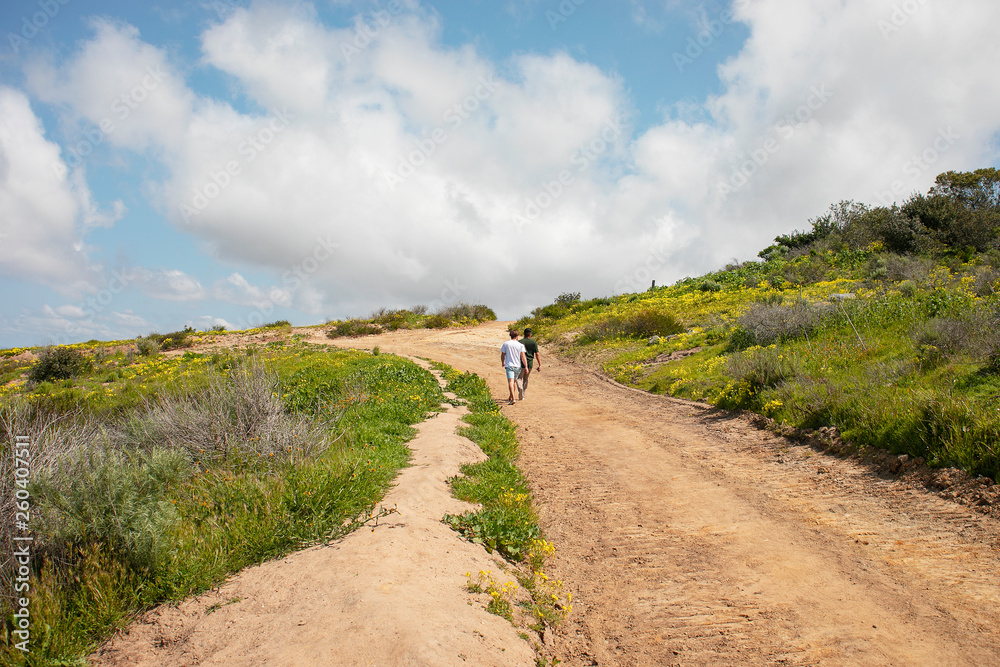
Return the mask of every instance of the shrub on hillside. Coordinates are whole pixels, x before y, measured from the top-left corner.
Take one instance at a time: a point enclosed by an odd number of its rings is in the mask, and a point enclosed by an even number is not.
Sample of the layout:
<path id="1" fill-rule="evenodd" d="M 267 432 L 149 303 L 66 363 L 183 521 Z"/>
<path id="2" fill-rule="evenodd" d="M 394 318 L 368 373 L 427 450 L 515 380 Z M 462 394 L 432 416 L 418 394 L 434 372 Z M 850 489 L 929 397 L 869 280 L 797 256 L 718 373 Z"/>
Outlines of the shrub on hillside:
<path id="1" fill-rule="evenodd" d="M 755 391 L 769 387 L 773 387 L 791 378 L 795 375 L 794 367 L 789 359 L 775 346 L 755 347 L 728 355 L 726 359 L 726 370 L 728 375 L 738 383 L 745 382 Z"/>
<path id="2" fill-rule="evenodd" d="M 136 569 L 153 569 L 162 558 L 169 539 L 169 531 L 180 518 L 172 504 L 162 499 L 166 489 L 182 482 L 190 475 L 190 463 L 182 452 L 158 448 L 148 452 L 136 451 L 124 452 L 96 443 L 82 443 L 69 451 L 51 467 L 41 470 L 32 484 L 32 492 L 39 534 L 45 536 L 45 548 L 57 555 L 70 555 L 82 549 L 103 545 L 113 554 Z"/>
<path id="3" fill-rule="evenodd" d="M 443 318 L 454 321 L 472 321 L 481 322 L 494 321 L 497 319 L 494 311 L 486 305 L 478 304 L 459 303 L 459 304 L 441 309 L 435 314 Z"/>
<path id="4" fill-rule="evenodd" d="M 684 331 L 684 325 L 671 313 L 650 308 L 646 308 L 624 316 L 611 315 L 586 328 L 583 336 L 583 340 L 603 340 L 611 338 L 648 338 L 654 336 L 668 336 Z"/>
<path id="5" fill-rule="evenodd" d="M 150 337 L 139 337 L 136 341 L 136 353 L 142 356 L 150 356 L 155 354 L 160 348 L 159 342 Z"/>
<path id="6" fill-rule="evenodd" d="M 226 377 L 215 376 L 205 388 L 185 392 L 160 400 L 147 411 L 130 417 L 113 435 L 122 447 L 128 445 L 151 451 L 157 448 L 166 448 L 185 452 L 192 461 L 205 462 L 232 458 L 254 460 L 260 457 L 283 456 L 294 450 L 303 454 L 313 454 L 326 447 L 327 442 L 318 423 L 313 425 L 285 411 L 277 375 L 257 364 L 244 368 L 232 369 Z M 333 400 L 338 396 L 329 396 L 326 400 Z"/>
<path id="7" fill-rule="evenodd" d="M 917 327 L 913 334 L 914 341 L 924 362 L 932 365 L 963 353 L 991 370 L 1000 370 L 1000 317 L 997 313 L 981 312 L 973 312 L 960 317 L 934 317 Z"/>
<path id="8" fill-rule="evenodd" d="M 566 292 L 557 296 L 554 303 L 561 306 L 568 306 L 580 301 L 581 295 L 579 292 Z"/>
<path id="9" fill-rule="evenodd" d="M 804 337 L 815 331 L 832 312 L 832 307 L 818 304 L 812 304 L 802 301 L 789 306 L 779 304 L 755 303 L 737 319 L 737 325 L 731 334 L 730 345 L 732 349 L 743 349 L 754 345 L 767 346 L 777 342 Z"/>
<path id="10" fill-rule="evenodd" d="M 76 349 L 61 346 L 44 350 L 37 361 L 28 372 L 28 379 L 33 382 L 41 382 L 68 379 L 85 372 L 90 369 L 91 363 L 83 353 Z"/>
<path id="11" fill-rule="evenodd" d="M 327 331 L 327 337 L 331 338 L 346 337 L 344 336 L 357 337 L 367 335 L 374 335 L 380 333 L 382 329 L 378 325 L 365 320 L 355 319 L 351 319 L 339 322 L 336 322 L 332 328 Z"/>

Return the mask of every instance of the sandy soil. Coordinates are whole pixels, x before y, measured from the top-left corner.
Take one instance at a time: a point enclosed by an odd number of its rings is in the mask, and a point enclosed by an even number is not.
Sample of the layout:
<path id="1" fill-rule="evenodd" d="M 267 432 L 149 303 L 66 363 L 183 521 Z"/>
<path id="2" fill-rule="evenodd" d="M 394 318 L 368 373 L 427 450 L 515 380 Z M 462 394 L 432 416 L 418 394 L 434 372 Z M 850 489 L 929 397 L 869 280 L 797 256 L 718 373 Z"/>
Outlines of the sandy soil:
<path id="1" fill-rule="evenodd" d="M 744 419 L 699 404 L 658 397 L 619 386 L 578 365 L 544 354 L 525 401 L 503 409 L 518 425 L 525 471 L 539 502 L 542 526 L 557 548 L 550 570 L 573 592 L 574 613 L 562 627 L 545 632 L 543 651 L 568 665 L 1000 665 L 1000 523 L 981 513 L 909 484 L 903 477 L 879 476 L 872 468 L 754 428 Z M 133 633 L 142 636 L 150 661 L 183 664 L 189 654 L 228 664 L 449 664 L 460 642 L 474 637 L 481 652 L 467 664 L 524 664 L 503 621 L 469 605 L 461 574 L 478 566 L 458 565 L 457 560 L 486 558 L 443 532 L 431 542 L 431 527 L 444 510 L 429 511 L 425 536 L 409 525 L 355 533 L 333 548 L 315 549 L 240 575 L 218 600 L 243 599 L 208 615 L 205 601 L 154 614 Z M 485 376 L 498 399 L 507 396 L 498 347 L 505 338 L 506 323 L 492 323 L 471 330 L 407 331 L 337 343 L 433 359 Z M 432 582 L 388 618 L 378 605 L 359 609 L 359 600 L 399 601 L 380 588 L 388 581 L 401 586 L 405 576 Z M 412 548 L 426 555 L 416 565 L 377 577 L 371 566 L 398 568 L 399 546 L 387 546 L 389 538 L 416 540 Z M 452 624 L 434 625 L 425 609 L 435 609 L 446 602 L 421 600 L 433 591 L 452 604 L 446 615 Z M 183 614 L 162 642 L 156 614 Z M 500 621 L 480 636 L 462 634 L 481 622 Z M 404 477 L 388 502 L 403 505 Z M 382 638 L 382 648 L 368 651 L 365 637 Z M 453 642 L 437 655 L 429 641 Z M 347 548 L 351 557 L 322 566 Z M 386 651 L 390 646 L 406 652 L 406 660 Z"/>

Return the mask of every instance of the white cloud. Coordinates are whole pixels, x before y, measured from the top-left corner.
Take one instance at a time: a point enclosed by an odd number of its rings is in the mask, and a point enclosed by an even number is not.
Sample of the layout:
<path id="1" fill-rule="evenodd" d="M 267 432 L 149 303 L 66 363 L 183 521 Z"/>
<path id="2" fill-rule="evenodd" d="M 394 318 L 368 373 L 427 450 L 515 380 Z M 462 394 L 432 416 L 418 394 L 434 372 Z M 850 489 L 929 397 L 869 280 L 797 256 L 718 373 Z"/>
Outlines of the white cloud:
<path id="1" fill-rule="evenodd" d="M 137 285 L 146 295 L 156 299 L 179 302 L 203 300 L 206 296 L 206 292 L 197 278 L 176 269 L 151 270 L 140 267 L 136 267 L 125 272 L 129 283 Z"/>
<path id="2" fill-rule="evenodd" d="M 67 160 L 71 166 L 86 160 L 88 155 L 105 141 L 113 145 L 139 150 L 151 147 L 169 149 L 188 129 L 194 96 L 172 70 L 163 51 L 143 42 L 136 27 L 96 18 L 91 24 L 95 34 L 67 63 L 58 68 L 45 61 L 32 62 L 27 68 L 28 86 L 40 100 L 61 105 L 68 110 L 69 119 L 80 121 L 75 134 L 69 138 Z"/>
<path id="3" fill-rule="evenodd" d="M 0 86 L 0 215 L 0 273 L 8 277 L 37 281 L 67 294 L 78 294 L 91 290 L 93 281 L 97 278 L 86 257 L 80 229 L 81 222 L 94 224 L 102 215 L 90 204 L 90 195 L 85 182 L 66 178 L 67 170 L 60 157 L 58 145 L 46 139 L 40 122 L 33 112 L 28 99 L 22 92 Z"/>
<path id="4" fill-rule="evenodd" d="M 323 27 L 310 4 L 257 4 L 234 11 L 202 35 L 204 66 L 224 71 L 260 111 L 242 112 L 223 99 L 199 98 L 177 78 L 165 52 L 144 42 L 132 27 L 97 21 L 94 38 L 62 66 L 36 65 L 28 77 L 36 94 L 94 125 L 153 68 L 163 76 L 107 138 L 115 146 L 161 155 L 169 175 L 156 186 L 157 203 L 176 227 L 203 239 L 221 262 L 275 273 L 275 285 L 261 288 L 236 272 L 208 288 L 181 272 L 151 272 L 143 285 L 149 295 L 172 301 L 211 298 L 238 305 L 270 304 L 339 316 L 369 312 L 373 307 L 467 300 L 487 302 L 512 316 L 567 290 L 604 295 L 646 274 L 663 281 L 715 268 L 730 258 L 751 256 L 768 241 L 847 197 L 871 202 L 898 180 L 904 193 L 926 189 L 941 170 L 978 168 L 998 159 L 992 139 L 1000 124 L 1000 88 L 994 85 L 996 61 L 994 27 L 1000 20 L 1000 4 L 971 0 L 958 7 L 923 2 L 913 14 L 893 20 L 893 1 L 827 0 L 796 5 L 777 0 L 736 2 L 737 16 L 751 31 L 740 52 L 719 68 L 721 91 L 698 106 L 689 103 L 635 134 L 624 81 L 562 52 L 518 55 L 493 63 L 472 47 L 443 47 L 437 19 L 419 10 L 394 17 L 365 48 L 347 58 L 339 46 L 355 36 L 352 28 Z M 79 209 L 91 210 L 65 183 L 58 184 L 50 227 L 71 230 Z M 38 151 L 58 159 L 32 119 Z M 88 216 L 91 225 L 107 224 L 122 211 Z M 910 158 L 931 148 L 936 157 L 918 168 Z M 636 21 L 663 7 L 636 4 Z M 882 20 L 900 23 L 886 33 Z M 519 230 L 516 216 L 531 219 Z"/>

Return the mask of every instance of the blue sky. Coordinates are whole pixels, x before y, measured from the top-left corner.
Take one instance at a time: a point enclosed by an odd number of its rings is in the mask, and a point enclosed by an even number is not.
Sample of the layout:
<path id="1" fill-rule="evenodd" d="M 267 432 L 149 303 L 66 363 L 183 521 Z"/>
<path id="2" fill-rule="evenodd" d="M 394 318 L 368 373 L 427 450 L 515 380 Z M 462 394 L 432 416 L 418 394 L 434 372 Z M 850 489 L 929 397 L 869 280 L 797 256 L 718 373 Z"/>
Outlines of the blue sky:
<path id="1" fill-rule="evenodd" d="M 569 290 L 601 297 L 712 270 L 734 259 L 750 259 L 777 234 L 795 230 L 843 198 L 883 205 L 926 190 L 939 172 L 997 165 L 1000 122 L 999 54 L 993 30 L 1000 22 L 1000 6 L 991 0 L 810 0 L 658 1 L 532 0 L 446 2 L 317 0 L 158 2 L 15 0 L 0 7 L 0 347 L 131 337 L 188 326 L 242 328 L 283 318 L 300 325 L 366 314 L 379 307 L 446 306 L 462 301 L 487 304 L 511 320 Z"/>

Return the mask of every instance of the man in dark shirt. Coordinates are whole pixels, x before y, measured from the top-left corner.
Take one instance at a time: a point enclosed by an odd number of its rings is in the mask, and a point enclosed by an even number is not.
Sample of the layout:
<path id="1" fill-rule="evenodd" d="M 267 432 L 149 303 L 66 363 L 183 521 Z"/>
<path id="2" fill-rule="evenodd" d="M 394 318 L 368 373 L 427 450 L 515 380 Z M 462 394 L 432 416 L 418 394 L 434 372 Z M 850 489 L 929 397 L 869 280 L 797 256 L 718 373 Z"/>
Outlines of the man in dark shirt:
<path id="1" fill-rule="evenodd" d="M 529 378 L 532 371 L 534 362 L 538 362 L 537 369 L 540 373 L 540 352 L 536 341 L 531 337 L 532 331 L 529 327 L 524 330 L 524 338 L 520 341 L 525 348 L 525 353 L 527 365 L 523 370 L 520 377 L 521 383 L 520 389 L 522 400 L 527 391 Z"/>

